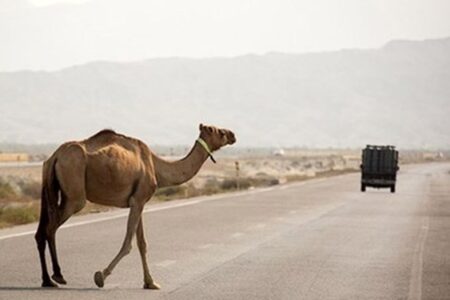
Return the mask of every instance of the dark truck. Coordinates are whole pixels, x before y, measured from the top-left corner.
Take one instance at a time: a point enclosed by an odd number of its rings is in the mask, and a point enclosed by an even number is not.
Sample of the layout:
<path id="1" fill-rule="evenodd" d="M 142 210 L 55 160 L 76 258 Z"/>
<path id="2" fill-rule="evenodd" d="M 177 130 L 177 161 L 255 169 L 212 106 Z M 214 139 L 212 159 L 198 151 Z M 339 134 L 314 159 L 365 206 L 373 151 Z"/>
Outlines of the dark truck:
<path id="1" fill-rule="evenodd" d="M 395 193 L 396 179 L 397 171 L 399 170 L 398 163 L 398 151 L 396 151 L 394 146 L 385 146 L 367 145 L 365 149 L 363 149 L 362 153 L 361 176 L 361 191 L 365 192 L 367 186 L 378 188 L 390 188 L 391 193 Z"/>

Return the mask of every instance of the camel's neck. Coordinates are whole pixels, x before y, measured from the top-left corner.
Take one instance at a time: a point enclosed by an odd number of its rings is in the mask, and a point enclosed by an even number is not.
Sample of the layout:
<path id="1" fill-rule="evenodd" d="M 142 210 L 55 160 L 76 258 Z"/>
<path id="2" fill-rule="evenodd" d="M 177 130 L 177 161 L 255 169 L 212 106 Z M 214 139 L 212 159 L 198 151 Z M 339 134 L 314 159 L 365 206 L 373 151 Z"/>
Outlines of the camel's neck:
<path id="1" fill-rule="evenodd" d="M 188 155 L 182 159 L 177 161 L 168 161 L 153 154 L 152 156 L 155 169 L 156 177 L 158 183 L 158 187 L 163 187 L 177 185 L 184 183 L 196 175 L 203 164 L 208 159 L 208 155 L 205 149 L 198 143 L 196 142 Z"/>

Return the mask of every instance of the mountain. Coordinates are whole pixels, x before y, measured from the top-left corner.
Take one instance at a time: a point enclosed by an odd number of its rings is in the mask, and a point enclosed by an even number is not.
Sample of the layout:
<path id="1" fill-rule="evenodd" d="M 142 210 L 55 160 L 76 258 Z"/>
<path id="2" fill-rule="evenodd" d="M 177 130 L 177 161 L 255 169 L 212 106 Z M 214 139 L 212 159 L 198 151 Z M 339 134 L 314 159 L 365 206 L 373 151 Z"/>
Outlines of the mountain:
<path id="1" fill-rule="evenodd" d="M 331 52 L 298 54 L 271 53 L 264 55 L 248 55 L 230 58 L 207 58 L 203 59 L 173 58 L 151 59 L 132 63 L 94 62 L 51 72 L 37 72 L 25 71 L 0 73 L 0 142 L 40 143 L 57 142 L 86 137 L 103 128 L 112 128 L 120 132 L 138 137 L 152 144 L 191 144 L 197 135 L 199 122 L 221 125 L 236 131 L 239 146 L 257 146 L 359 147 L 369 143 L 393 144 L 403 148 L 450 148 L 450 38 L 422 41 L 393 41 L 378 49 L 354 49 Z"/>

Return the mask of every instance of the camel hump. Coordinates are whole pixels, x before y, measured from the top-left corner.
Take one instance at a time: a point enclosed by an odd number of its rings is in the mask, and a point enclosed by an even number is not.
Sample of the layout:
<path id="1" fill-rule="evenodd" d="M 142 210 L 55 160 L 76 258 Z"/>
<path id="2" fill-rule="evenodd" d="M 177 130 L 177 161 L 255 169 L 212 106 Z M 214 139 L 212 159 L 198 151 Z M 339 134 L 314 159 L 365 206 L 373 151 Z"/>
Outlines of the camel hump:
<path id="1" fill-rule="evenodd" d="M 117 134 L 114 130 L 110 129 L 103 129 L 92 136 L 89 138 L 93 138 L 105 135 L 111 135 L 111 134 L 115 135 Z"/>

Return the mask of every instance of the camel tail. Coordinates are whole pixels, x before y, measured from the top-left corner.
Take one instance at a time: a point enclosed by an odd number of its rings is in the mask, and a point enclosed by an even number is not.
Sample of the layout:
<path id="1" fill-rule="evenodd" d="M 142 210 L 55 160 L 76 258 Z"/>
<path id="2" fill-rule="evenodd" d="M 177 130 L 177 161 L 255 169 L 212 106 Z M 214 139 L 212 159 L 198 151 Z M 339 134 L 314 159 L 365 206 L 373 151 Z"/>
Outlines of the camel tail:
<path id="1" fill-rule="evenodd" d="M 52 157 L 44 163 L 43 168 L 42 184 L 41 195 L 41 208 L 40 217 L 37 234 L 44 234 L 48 223 L 51 211 L 55 212 L 57 210 L 59 195 L 60 186 L 56 176 L 55 166 L 56 162 L 56 157 Z"/>

